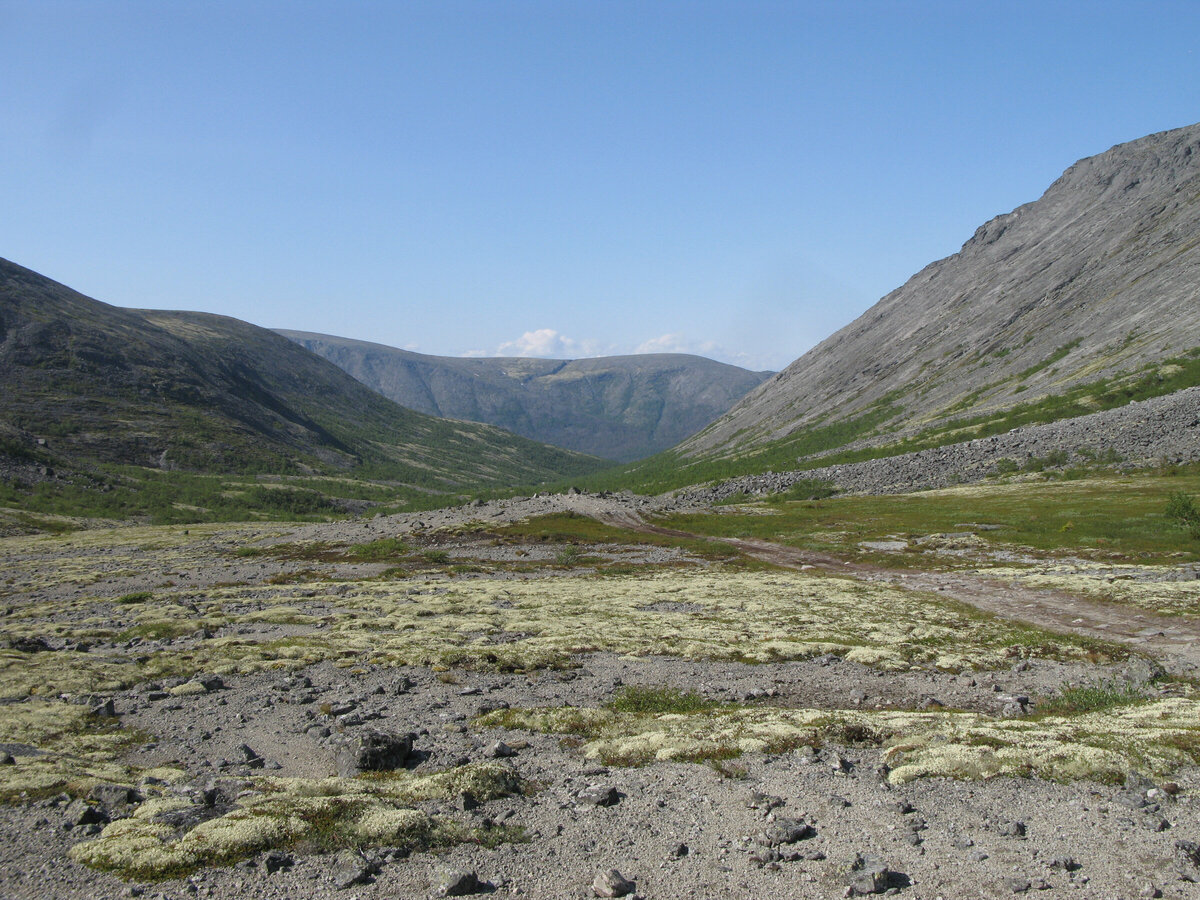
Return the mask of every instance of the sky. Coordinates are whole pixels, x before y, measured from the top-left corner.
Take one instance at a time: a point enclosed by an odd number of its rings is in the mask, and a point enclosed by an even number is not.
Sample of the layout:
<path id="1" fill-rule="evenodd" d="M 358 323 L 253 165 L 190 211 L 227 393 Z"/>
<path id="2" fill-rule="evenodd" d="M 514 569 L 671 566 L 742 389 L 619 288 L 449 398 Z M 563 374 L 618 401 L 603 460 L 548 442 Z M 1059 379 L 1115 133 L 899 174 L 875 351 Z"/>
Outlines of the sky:
<path id="1" fill-rule="evenodd" d="M 935 260 L 956 252 L 983 221 L 1037 198 L 1073 161 L 1138 137 L 1200 120 L 1200 2 L 851 0 L 777 2 L 626 0 L 278 0 L 0 0 L 0 255 L 115 306 L 213 311 L 265 326 L 329 333 L 440 355 L 588 356 L 659 351 L 693 352 L 756 369 L 781 369 Z"/>

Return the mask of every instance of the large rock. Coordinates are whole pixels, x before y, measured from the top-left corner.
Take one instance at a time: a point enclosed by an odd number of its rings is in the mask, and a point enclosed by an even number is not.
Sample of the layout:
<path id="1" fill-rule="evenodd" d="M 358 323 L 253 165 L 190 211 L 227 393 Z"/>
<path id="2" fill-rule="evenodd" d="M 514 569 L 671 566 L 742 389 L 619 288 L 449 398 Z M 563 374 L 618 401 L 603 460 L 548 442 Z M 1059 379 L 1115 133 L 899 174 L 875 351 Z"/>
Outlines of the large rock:
<path id="1" fill-rule="evenodd" d="M 335 763 L 338 776 L 346 778 L 353 777 L 365 771 L 385 771 L 402 767 L 412 752 L 414 734 L 399 735 L 368 729 L 345 739 L 335 752 Z"/>
<path id="2" fill-rule="evenodd" d="M 625 878 L 616 868 L 596 873 L 592 887 L 594 895 L 601 898 L 617 898 L 626 896 L 633 893 L 636 889 L 636 883 Z"/>

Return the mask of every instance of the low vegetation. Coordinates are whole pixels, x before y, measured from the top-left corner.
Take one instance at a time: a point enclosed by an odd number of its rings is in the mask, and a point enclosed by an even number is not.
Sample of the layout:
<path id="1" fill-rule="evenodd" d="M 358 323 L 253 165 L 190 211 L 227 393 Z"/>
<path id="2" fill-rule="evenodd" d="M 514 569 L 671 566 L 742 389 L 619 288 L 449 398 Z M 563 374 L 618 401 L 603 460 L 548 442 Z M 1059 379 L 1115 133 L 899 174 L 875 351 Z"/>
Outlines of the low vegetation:
<path id="1" fill-rule="evenodd" d="M 918 542 L 931 535 L 971 533 L 981 548 L 1047 554 L 1068 552 L 1111 561 L 1161 562 L 1200 559 L 1200 548 L 1187 529 L 1181 528 L 1179 510 L 1187 517 L 1186 490 L 1200 490 L 1200 466 L 1182 467 L 1169 476 L 1152 473 L 1094 477 L 1056 484 L 1052 491 L 1039 482 L 989 483 L 898 495 L 833 497 L 817 502 L 769 502 L 773 516 L 727 511 L 720 515 L 675 515 L 663 519 L 661 524 L 684 531 L 723 537 L 757 537 L 796 546 L 858 555 L 860 543 L 893 540 L 909 543 L 908 551 L 890 554 L 890 565 L 951 565 L 951 557 L 922 552 L 933 549 Z M 978 565 L 972 557 L 959 565 Z"/>
<path id="2" fill-rule="evenodd" d="M 164 819 L 170 813 L 191 809 L 191 799 L 166 796 L 141 804 L 130 818 L 110 823 L 97 839 L 74 845 L 69 853 L 73 859 L 88 866 L 138 880 L 153 881 L 184 876 L 202 866 L 231 864 L 268 848 L 293 847 L 318 853 L 369 846 L 387 846 L 413 851 L 447 846 L 468 841 L 490 846 L 522 836 L 516 828 L 485 825 L 475 829 L 449 818 L 433 816 L 411 806 L 419 800 L 453 799 L 466 790 L 482 802 L 518 791 L 521 785 L 508 767 L 484 763 L 427 775 L 416 775 L 402 770 L 378 776 L 353 779 L 296 779 L 260 778 L 232 811 L 200 822 L 180 836 Z"/>
<path id="3" fill-rule="evenodd" d="M 778 754 L 826 744 L 853 744 L 883 748 L 888 780 L 895 785 L 927 776 L 967 779 L 1031 775 L 1054 780 L 1089 779 L 1119 783 L 1132 770 L 1157 776 L 1200 761 L 1200 700 L 1175 698 L 1150 702 L 1115 704 L 1031 718 L 995 719 L 977 713 L 828 710 L 710 704 L 697 711 L 618 710 L 574 708 L 508 709 L 490 713 L 476 720 L 477 729 L 504 728 L 580 736 L 584 741 L 580 752 L 607 765 L 643 765 L 658 761 L 702 761 L 733 758 L 746 753 Z"/>

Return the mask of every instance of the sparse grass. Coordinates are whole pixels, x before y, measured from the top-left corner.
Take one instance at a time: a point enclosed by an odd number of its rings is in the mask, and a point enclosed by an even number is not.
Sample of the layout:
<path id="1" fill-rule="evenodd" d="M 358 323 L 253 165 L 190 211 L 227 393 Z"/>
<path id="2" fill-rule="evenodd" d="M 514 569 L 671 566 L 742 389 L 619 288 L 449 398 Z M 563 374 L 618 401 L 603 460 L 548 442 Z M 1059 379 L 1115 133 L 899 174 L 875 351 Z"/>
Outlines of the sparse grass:
<path id="1" fill-rule="evenodd" d="M 410 548 L 398 538 L 383 538 L 366 543 L 350 545 L 347 552 L 349 556 L 364 560 L 375 561 L 389 560 L 405 556 L 410 552 Z"/>
<path id="2" fill-rule="evenodd" d="M 1090 684 L 1065 687 L 1057 693 L 1039 701 L 1036 706 L 1039 715 L 1066 715 L 1100 711 L 1133 704 L 1148 702 L 1149 696 L 1146 691 L 1126 684 L 1112 681 L 1102 681 Z"/>
<path id="3" fill-rule="evenodd" d="M 681 690 L 670 686 L 646 686 L 630 685 L 622 687 L 604 706 L 617 713 L 667 713 L 678 714 L 691 713 L 714 708 L 719 704 L 694 692 Z"/>

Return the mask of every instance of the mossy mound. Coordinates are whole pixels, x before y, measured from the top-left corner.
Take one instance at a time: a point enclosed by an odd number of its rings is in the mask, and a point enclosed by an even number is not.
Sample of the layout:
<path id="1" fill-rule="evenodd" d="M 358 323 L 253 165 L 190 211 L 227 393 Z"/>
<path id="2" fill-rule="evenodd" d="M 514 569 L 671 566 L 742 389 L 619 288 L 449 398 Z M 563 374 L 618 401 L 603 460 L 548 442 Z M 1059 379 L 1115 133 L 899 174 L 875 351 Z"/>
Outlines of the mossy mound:
<path id="1" fill-rule="evenodd" d="M 475 721 L 478 727 L 518 728 L 549 733 L 578 734 L 585 738 L 583 754 L 613 765 L 640 765 L 660 761 L 697 761 L 732 758 L 745 753 L 780 753 L 803 746 L 847 743 L 881 747 L 894 785 L 929 775 L 973 780 L 1001 776 L 1032 776 L 1061 781 L 1088 779 L 1116 782 L 1132 771 L 1161 776 L 1183 765 L 1200 762 L 1200 699 L 1171 698 L 1071 716 L 995 719 L 978 713 L 793 709 L 731 706 L 692 714 L 624 714 L 611 711 L 573 708 L 499 710 Z"/>
<path id="2" fill-rule="evenodd" d="M 520 790 L 520 781 L 510 767 L 486 762 L 423 776 L 401 771 L 354 779 L 303 779 L 263 778 L 256 782 L 257 792 L 239 800 L 238 806 L 222 815 L 205 820 L 181 834 L 165 815 L 194 807 L 190 800 L 160 799 L 141 804 L 132 817 L 109 824 L 97 839 L 73 846 L 70 858 L 90 867 L 145 881 L 179 877 L 204 866 L 229 864 L 274 847 L 297 847 L 318 852 L 365 846 L 385 846 L 416 850 L 468 841 L 494 843 L 520 836 L 512 830 L 492 829 L 487 835 L 451 819 L 431 816 L 405 805 L 421 800 L 454 797 L 466 790 L 483 802 Z"/>

